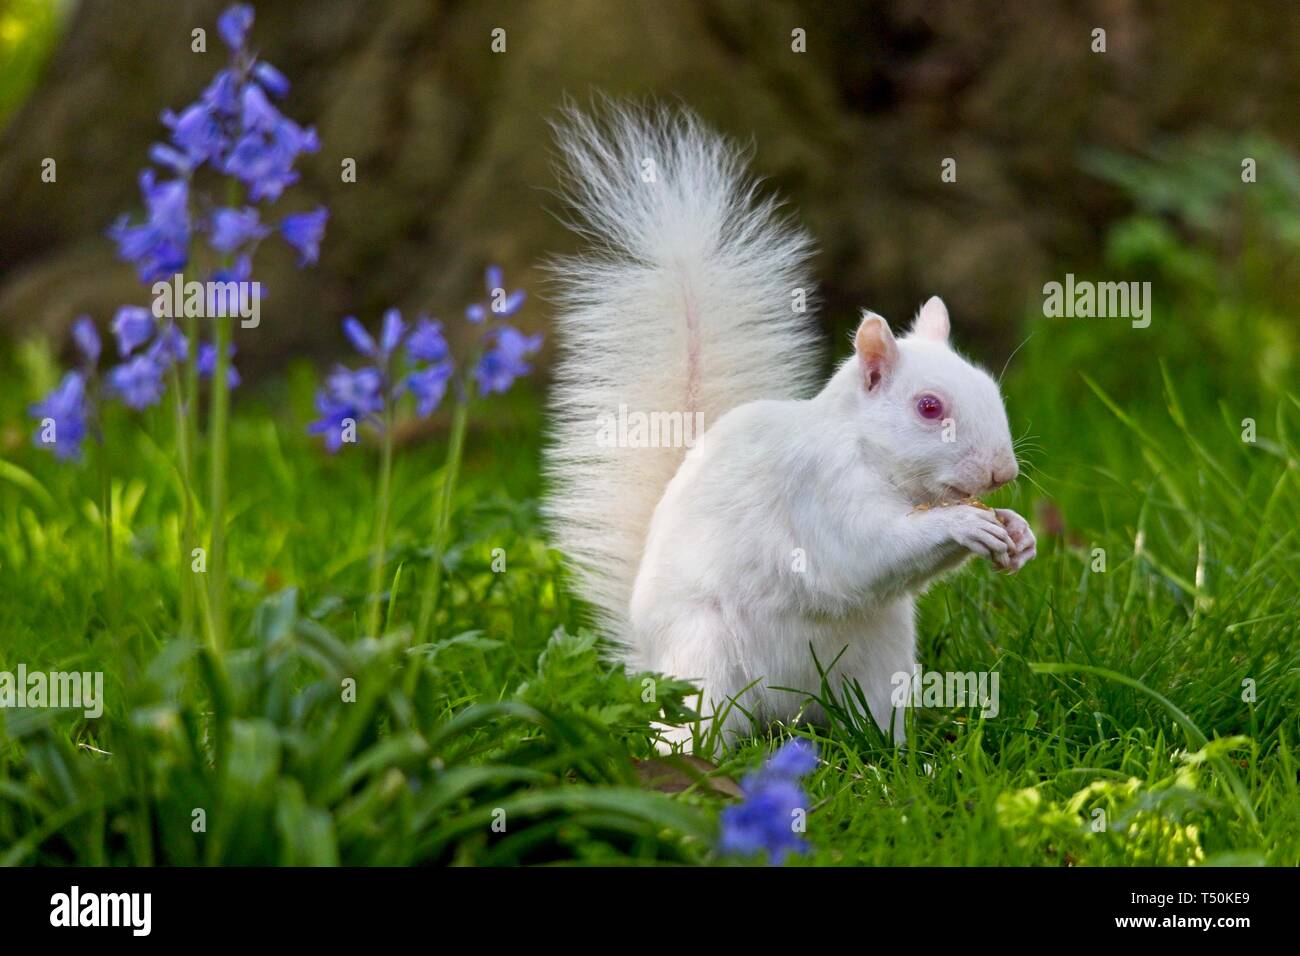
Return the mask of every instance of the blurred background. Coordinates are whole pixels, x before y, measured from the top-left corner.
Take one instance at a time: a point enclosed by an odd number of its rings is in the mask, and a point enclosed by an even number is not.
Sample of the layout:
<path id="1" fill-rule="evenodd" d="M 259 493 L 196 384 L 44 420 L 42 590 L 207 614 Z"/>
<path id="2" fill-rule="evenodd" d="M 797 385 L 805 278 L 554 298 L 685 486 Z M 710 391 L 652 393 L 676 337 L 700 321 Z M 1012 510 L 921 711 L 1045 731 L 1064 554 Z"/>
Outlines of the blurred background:
<path id="1" fill-rule="evenodd" d="M 105 439 L 76 467 L 39 444 L 33 407 L 75 362 L 68 326 L 84 312 L 105 328 L 118 307 L 150 299 L 105 232 L 122 213 L 140 219 L 139 174 L 164 131 L 159 114 L 187 106 L 227 62 L 216 19 L 229 0 L 0 0 L 0 664 L 106 670 L 110 719 L 90 728 L 50 710 L 1 732 L 0 861 L 194 864 L 691 860 L 702 856 L 714 811 L 673 840 L 687 802 L 647 794 L 630 766 L 659 707 L 632 676 L 606 667 L 538 513 L 552 317 L 541 263 L 578 243 L 559 223 L 548 123 L 568 96 L 581 105 L 595 93 L 684 103 L 753 150 L 755 169 L 813 236 L 827 358 L 846 355 L 859 308 L 871 307 L 902 328 L 930 294 L 948 301 L 958 345 L 1000 373 L 1024 477 L 994 498 L 1032 520 L 1042 554 L 1015 580 L 974 568 L 927 594 L 919 608 L 922 661 L 947 671 L 1004 671 L 1004 721 L 930 710 L 937 770 L 879 744 L 873 727 L 845 716 L 819 773 L 820 863 L 1296 863 L 1300 556 L 1296 501 L 1300 269 L 1300 6 L 1293 0 L 957 0 L 257 0 L 251 43 L 293 83 L 282 110 L 318 130 L 322 149 L 298 163 L 304 180 L 264 211 L 266 221 L 324 205 L 331 214 L 318 266 L 300 270 L 285 242 L 262 245 L 255 266 L 265 294 L 259 329 L 237 329 L 239 372 L 226 469 L 211 408 L 200 410 L 194 492 L 172 400 L 135 412 L 112 400 L 100 408 Z M 473 402 L 454 498 L 442 494 L 460 447 L 448 401 L 427 421 L 402 411 L 388 507 L 386 459 L 373 430 L 335 456 L 308 429 L 329 361 L 354 361 L 339 323 L 352 313 L 373 329 L 386 307 L 433 312 L 455 336 L 491 262 L 531 295 L 512 324 L 547 336 L 538 369 L 505 394 Z M 231 693 L 208 681 L 184 632 L 189 503 L 198 526 L 230 532 Z M 1151 283 L 1151 320 L 1045 317 L 1042 288 L 1070 274 L 1082 280 Z M 1202 757 L 1182 750 L 1186 719 L 1233 757 L 1251 797 L 1194 786 Z M 434 644 L 406 647 L 430 580 L 440 587 Z M 390 513 L 386 589 L 365 583 L 380 513 Z M 359 719 L 332 706 L 343 674 L 366 689 Z M 503 703 L 546 716 L 533 718 L 463 720 L 473 705 Z M 1083 679 L 1029 671 L 1032 660 L 1107 669 Z M 387 600 L 385 641 L 367 641 L 361 620 Z M 1103 837 L 1081 813 L 1102 792 L 1111 822 Z M 510 806 L 512 835 L 496 842 L 486 814 Z M 195 806 L 219 807 L 207 838 L 190 829 Z M 229 485 L 225 513 L 207 504 Z M 768 748 L 760 739 L 735 768 Z"/>
<path id="2" fill-rule="evenodd" d="M 1096 319 L 1088 336 L 1052 343 L 1052 356 L 1111 369 L 1122 393 L 1126 380 L 1115 354 L 1158 343 L 1159 356 L 1180 366 L 1225 362 L 1245 380 L 1284 381 L 1294 373 L 1300 192 L 1295 105 L 1300 98 L 1300 10 L 1290 1 L 1223 4 L 1220 0 L 997 2 L 710 0 L 670 3 L 641 0 L 278 0 L 257 5 L 256 44 L 294 81 L 285 112 L 317 127 L 324 148 L 305 159 L 295 207 L 328 206 L 332 216 L 319 268 L 298 272 L 287 249 L 268 249 L 258 262 L 267 297 L 256 347 L 241 349 L 240 369 L 255 379 L 292 356 L 323 359 L 344 349 L 337 320 L 353 312 L 372 322 L 389 305 L 446 315 L 479 294 L 483 264 L 493 260 L 534 293 L 528 331 L 548 326 L 541 260 L 575 245 L 557 221 L 547 122 L 567 95 L 584 102 L 593 92 L 681 101 L 754 149 L 754 166 L 819 242 L 816 264 L 828 330 L 847 328 L 859 307 L 872 307 L 900 325 L 932 293 L 948 300 L 963 348 L 999 365 L 1025 337 L 1026 316 L 1041 315 L 1042 285 L 1066 272 L 1154 281 L 1158 312 L 1148 335 Z M 226 0 L 0 0 L 0 342 L 37 334 L 63 345 L 71 318 L 85 311 L 105 322 L 115 308 L 147 296 L 104 233 L 116 215 L 140 207 L 137 176 L 161 131 L 159 113 L 191 102 L 226 57 L 212 25 Z M 1217 317 L 1188 288 L 1241 299 Z M 207 53 L 191 53 L 191 29 L 208 29 Z M 1258 161 L 1258 183 L 1241 183 L 1242 158 Z M 41 162 L 57 159 L 57 183 L 41 182 Z M 506 30 L 506 52 L 491 52 L 491 30 Z M 956 182 L 941 182 L 941 162 L 956 159 Z M 357 182 L 340 180 L 344 159 L 356 159 Z M 806 53 L 791 50 L 794 29 L 806 31 Z M 1092 51 L 1097 27 L 1106 29 L 1106 52 Z"/>

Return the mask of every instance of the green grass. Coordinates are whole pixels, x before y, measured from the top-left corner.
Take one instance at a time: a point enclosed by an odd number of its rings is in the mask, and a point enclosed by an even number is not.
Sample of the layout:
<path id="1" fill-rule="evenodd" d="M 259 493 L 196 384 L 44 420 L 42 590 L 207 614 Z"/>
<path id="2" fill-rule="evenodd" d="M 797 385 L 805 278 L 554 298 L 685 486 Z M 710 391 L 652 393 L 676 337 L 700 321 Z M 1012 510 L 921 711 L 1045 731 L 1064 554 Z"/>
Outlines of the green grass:
<path id="1" fill-rule="evenodd" d="M 26 97 L 36 82 L 54 46 L 70 5 L 66 0 L 8 0 L 0 12 L 0 62 L 5 66 L 0 72 L 0 129 Z"/>
<path id="2" fill-rule="evenodd" d="M 647 784 L 637 762 L 652 756 L 651 721 L 688 719 L 685 683 L 627 674 L 606 664 L 538 522 L 540 386 L 475 410 L 430 641 L 413 639 L 429 570 L 446 430 L 397 454 L 383 593 L 368 586 L 377 443 L 329 457 L 304 435 L 315 377 L 306 367 L 237 397 L 230 436 L 228 531 L 232 629 L 224 654 L 178 634 L 180 582 L 193 572 L 180 552 L 182 506 L 170 407 L 133 417 L 113 408 L 106 422 L 113 508 L 103 510 L 95 468 L 62 465 L 30 444 L 26 408 L 58 380 L 48 348 L 0 345 L 0 671 L 103 671 L 107 701 L 102 719 L 48 709 L 0 710 L 0 864 L 309 864 L 710 863 L 726 787 L 685 766 L 668 793 Z M 1127 192 L 1136 214 L 1110 228 L 1099 268 L 1103 278 L 1153 281 L 1156 322 L 1139 332 L 1122 321 L 1028 322 L 1029 339 L 1005 379 L 1012 421 L 1034 467 L 998 500 L 1027 514 L 1040 536 L 1040 557 L 1013 579 L 976 563 L 930 590 L 920 606 L 921 661 L 926 670 L 999 673 L 1000 713 L 984 720 L 974 709 L 919 709 L 900 748 L 887 743 L 844 687 L 815 688 L 829 724 L 776 728 L 721 758 L 716 775 L 741 779 L 790 733 L 814 738 L 823 762 L 810 777 L 809 854 L 794 864 L 905 865 L 1300 864 L 1300 528 L 1295 371 L 1300 362 L 1293 307 L 1300 246 L 1300 164 L 1280 147 L 1213 141 L 1161 145 L 1144 158 L 1088 154 L 1085 166 Z M 15 64 L 0 83 L 0 123 L 12 115 L 48 57 L 62 5 L 26 0 L 0 16 L 0 51 Z M 1275 172 L 1243 194 L 1229 170 L 1247 153 Z M 102 553 L 106 513 L 119 561 L 110 585 Z M 383 639 L 362 637 L 376 608 L 386 624 Z M 1257 440 L 1243 441 L 1243 419 L 1253 419 Z"/>
<path id="3" fill-rule="evenodd" d="M 0 863 L 446 863 L 710 861 L 721 798 L 700 782 L 674 795 L 641 786 L 631 758 L 650 756 L 649 723 L 660 707 L 674 708 L 688 688 L 661 680 L 655 702 L 642 701 L 643 681 L 604 665 L 537 521 L 539 396 L 524 393 L 475 415 L 446 564 L 447 591 L 430 645 L 411 649 L 443 452 L 441 439 L 400 449 L 395 473 L 385 640 L 361 639 L 376 455 L 372 446 L 328 457 L 303 435 L 313 376 L 300 368 L 262 394 L 241 396 L 233 426 L 230 536 L 235 646 L 220 663 L 198 645 L 176 640 L 178 495 L 167 413 L 109 419 L 121 620 L 108 627 L 94 468 L 62 466 L 29 444 L 23 408 L 51 379 L 48 355 L 27 347 L 10 362 L 0 421 L 0 670 L 103 669 L 109 702 L 102 720 L 45 710 L 5 711 L 0 756 Z M 1038 526 L 1041 557 L 1014 579 L 974 565 L 930 591 L 921 605 L 922 663 L 928 670 L 999 671 L 1002 710 L 991 720 L 967 710 L 919 710 L 905 748 L 886 746 L 840 688 L 822 688 L 832 724 L 776 732 L 724 757 L 720 772 L 737 778 L 757 764 L 784 731 L 814 737 L 824 762 L 810 779 L 809 864 L 1300 864 L 1298 586 L 1296 400 L 1257 397 L 1259 441 L 1243 443 L 1238 414 L 1155 373 L 1146 400 L 1122 406 L 1042 353 L 1020 358 L 1008 382 L 1013 421 L 1024 428 L 1023 407 L 1049 410 L 1032 422 L 1037 467 L 1004 498 Z M 1092 571 L 1095 547 L 1105 549 L 1106 572 Z"/>

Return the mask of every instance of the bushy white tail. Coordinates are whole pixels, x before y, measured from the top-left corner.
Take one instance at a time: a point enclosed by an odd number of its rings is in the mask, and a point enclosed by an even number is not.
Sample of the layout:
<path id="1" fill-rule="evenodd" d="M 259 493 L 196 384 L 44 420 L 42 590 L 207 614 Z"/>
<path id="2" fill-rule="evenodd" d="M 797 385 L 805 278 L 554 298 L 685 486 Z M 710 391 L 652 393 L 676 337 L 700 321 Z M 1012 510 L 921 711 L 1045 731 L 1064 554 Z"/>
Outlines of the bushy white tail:
<path id="1" fill-rule="evenodd" d="M 560 356 L 552 400 L 552 438 L 544 462 L 551 489 L 545 508 L 555 544 L 569 559 L 578 593 L 597 609 L 599 627 L 618 645 L 626 646 L 629 599 L 654 508 L 688 449 L 681 447 L 623 447 L 598 439 L 600 423 L 616 418 L 622 405 L 631 413 L 680 413 L 688 423 L 701 412 L 705 429 L 731 408 L 759 398 L 802 398 L 815 383 L 818 350 L 809 312 L 796 310 L 796 290 L 813 291 L 804 267 L 812 245 L 806 235 L 778 217 L 774 200 L 759 198 L 739 150 L 704 127 L 692 113 L 605 104 L 596 120 L 570 108 L 556 125 L 564 197 L 577 214 L 571 226 L 591 242 L 587 253 L 555 262 L 551 269 L 559 287 L 556 334 Z"/>

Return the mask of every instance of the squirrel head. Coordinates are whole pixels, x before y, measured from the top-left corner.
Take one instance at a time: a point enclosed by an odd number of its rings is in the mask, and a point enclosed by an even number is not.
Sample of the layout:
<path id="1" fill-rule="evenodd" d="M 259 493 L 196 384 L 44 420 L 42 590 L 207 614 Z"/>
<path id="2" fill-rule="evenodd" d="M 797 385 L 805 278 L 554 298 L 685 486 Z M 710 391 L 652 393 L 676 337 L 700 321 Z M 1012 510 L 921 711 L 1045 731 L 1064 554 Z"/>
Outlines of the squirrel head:
<path id="1" fill-rule="evenodd" d="M 864 443 L 878 459 L 883 456 L 893 482 L 916 501 L 953 500 L 985 494 L 1017 478 L 1018 468 L 1004 405 L 998 386 L 987 373 L 959 355 L 949 344 L 950 323 L 946 306 L 938 297 L 931 297 L 920 310 L 909 333 L 897 341 L 883 317 L 866 311 L 855 336 L 855 355 L 846 366 L 852 366 L 856 406 Z"/>

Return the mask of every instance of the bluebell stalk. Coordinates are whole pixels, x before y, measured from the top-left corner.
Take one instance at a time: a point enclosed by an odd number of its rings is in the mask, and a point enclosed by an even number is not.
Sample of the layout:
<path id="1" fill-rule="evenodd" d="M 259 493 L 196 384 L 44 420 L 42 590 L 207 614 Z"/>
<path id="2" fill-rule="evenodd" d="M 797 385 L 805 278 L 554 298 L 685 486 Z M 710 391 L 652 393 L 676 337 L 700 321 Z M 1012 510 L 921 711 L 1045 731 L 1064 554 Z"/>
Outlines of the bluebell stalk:
<path id="1" fill-rule="evenodd" d="M 417 640 L 426 639 L 439 591 L 454 488 L 458 476 L 466 432 L 471 382 L 482 396 L 506 392 L 517 378 L 532 371 L 527 359 L 541 346 L 541 335 L 528 336 L 502 321 L 520 311 L 527 297 L 522 289 L 506 294 L 500 268 L 487 269 L 488 302 L 471 304 L 464 313 L 472 324 L 485 326 L 473 356 L 457 368 L 439 322 L 422 315 L 409 330 L 395 308 L 385 313 L 378 343 L 355 317 L 345 318 L 342 329 L 355 351 L 371 361 L 359 368 L 335 367 L 315 399 L 320 418 L 308 425 L 309 433 L 321 435 L 330 454 L 358 440 L 357 430 L 364 422 L 377 426 L 381 437 L 380 475 L 377 483 L 375 533 L 370 562 L 369 610 L 366 633 L 376 637 L 380 632 L 380 614 L 386 550 L 392 462 L 392 434 L 397 402 L 408 393 L 413 399 L 418 417 L 429 417 L 452 388 L 455 402 L 446 463 L 434 514 L 433 559 L 417 625 Z"/>
<path id="2" fill-rule="evenodd" d="M 99 445 L 100 509 L 104 532 L 105 593 L 108 605 L 107 619 L 111 627 L 116 624 L 117 586 L 113 536 L 113 516 L 110 473 L 101 418 L 101 408 L 104 397 L 112 397 L 97 372 L 102 350 L 101 341 L 93 321 L 87 316 L 80 316 L 73 324 L 72 335 L 79 359 L 79 368 L 65 374 L 57 387 L 41 401 L 30 407 L 29 414 L 39 421 L 33 441 L 39 446 L 49 447 L 58 459 L 72 462 L 81 461 L 85 437 L 92 429 Z"/>
<path id="3" fill-rule="evenodd" d="M 519 312 L 526 300 L 526 292 L 519 288 L 507 294 L 501 267 L 491 266 L 486 270 L 485 280 L 488 302 L 472 304 L 465 309 L 466 318 L 473 324 L 485 326 L 471 360 L 462 365 L 462 374 L 454 384 L 455 404 L 443 478 L 435 505 L 431 564 L 416 629 L 416 643 L 427 643 L 441 589 L 443 561 L 448 543 L 453 496 L 461 465 L 469 411 L 471 373 L 481 396 L 507 392 L 516 379 L 532 371 L 527 359 L 541 347 L 542 335 L 527 336 L 503 321 Z"/>
<path id="4" fill-rule="evenodd" d="M 316 132 L 282 115 L 272 101 L 288 94 L 289 82 L 281 72 L 249 49 L 249 36 L 255 13 L 250 5 L 239 4 L 228 8 L 218 19 L 217 32 L 230 51 L 230 59 L 195 102 L 178 112 L 164 111 L 162 121 L 169 131 L 167 142 L 154 144 L 148 155 L 157 167 L 144 170 L 139 179 L 147 216 L 138 223 L 123 215 L 108 231 L 122 258 L 134 264 L 144 284 L 172 279 L 191 263 L 195 243 L 202 240 L 221 264 L 211 277 L 215 282 L 251 282 L 252 261 L 261 242 L 276 233 L 298 252 L 300 267 L 316 263 L 328 215 L 324 208 L 283 216 L 275 227 L 265 223 L 258 204 L 274 202 L 300 178 L 294 166 L 299 156 L 320 150 Z M 212 344 L 201 347 L 196 317 L 186 316 L 185 377 L 172 376 L 172 385 L 184 410 L 178 421 L 187 500 L 189 495 L 188 452 L 196 446 L 199 379 L 211 378 L 210 526 L 208 636 L 213 649 L 224 647 L 227 611 L 225 520 L 229 391 L 239 380 L 231 365 L 231 318 L 216 315 Z M 113 373 L 115 384 L 136 406 L 155 403 L 161 396 L 168 367 L 150 349 Z M 226 180 L 224 205 L 196 193 L 196 178 L 205 168 Z M 150 314 L 131 316 L 132 340 L 145 341 Z M 194 538 L 187 534 L 186 559 Z"/>
<path id="5" fill-rule="evenodd" d="M 370 603 L 366 629 L 367 636 L 379 636 L 390 502 L 395 412 L 398 401 L 408 393 L 414 398 L 417 415 L 427 418 L 441 402 L 454 368 L 440 324 L 422 315 L 409 330 L 397 309 L 388 309 L 383 317 L 379 340 L 375 341 L 355 317 L 346 317 L 342 328 L 352 347 L 370 363 L 355 369 L 339 366 L 327 377 L 326 386 L 317 394 L 317 407 L 322 417 L 307 427 L 310 433 L 323 435 L 327 449 L 334 454 L 344 445 L 358 442 L 358 429 L 364 422 L 376 426 L 380 432 L 381 452 L 375 504 L 374 536 L 370 559 L 370 586 L 366 596 Z"/>

